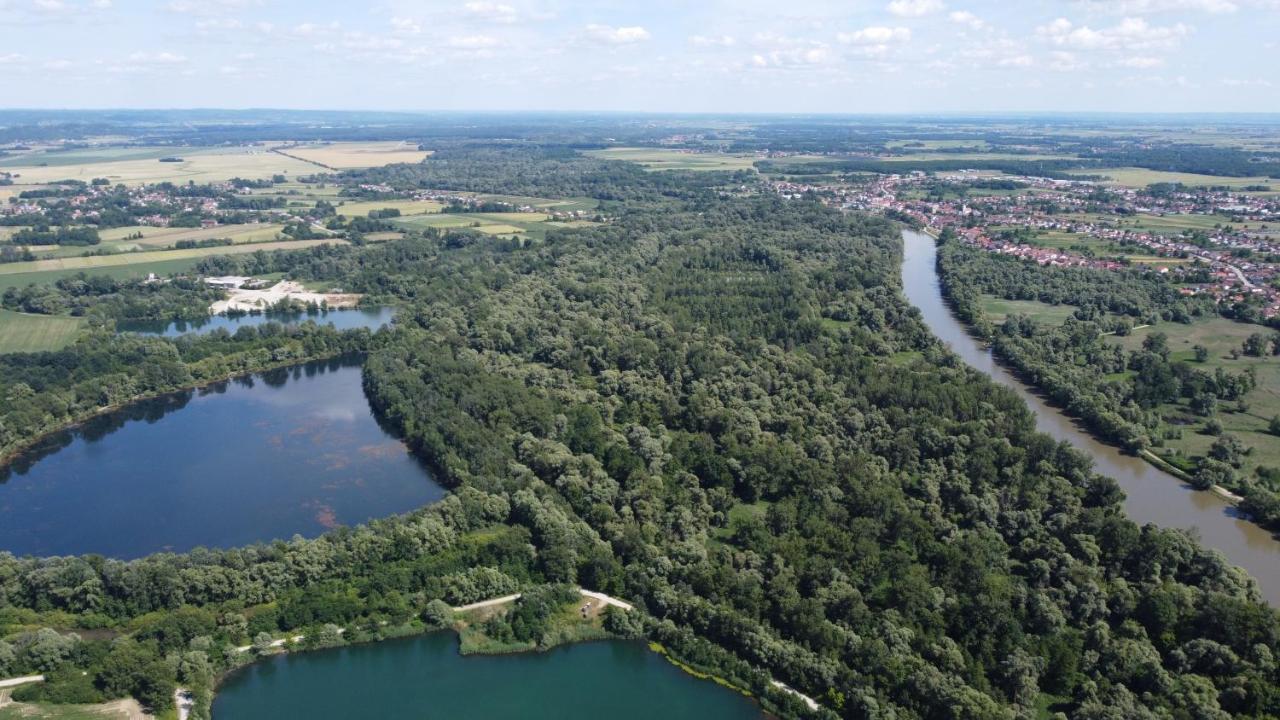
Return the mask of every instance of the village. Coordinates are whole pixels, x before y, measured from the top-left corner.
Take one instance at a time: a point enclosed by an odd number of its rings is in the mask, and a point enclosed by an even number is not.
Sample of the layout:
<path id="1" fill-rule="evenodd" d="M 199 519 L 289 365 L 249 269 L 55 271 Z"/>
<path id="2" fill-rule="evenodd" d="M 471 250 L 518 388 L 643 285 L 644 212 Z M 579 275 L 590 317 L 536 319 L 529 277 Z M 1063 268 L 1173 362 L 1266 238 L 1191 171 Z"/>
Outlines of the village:
<path id="1" fill-rule="evenodd" d="M 1257 304 L 1267 319 L 1280 313 L 1280 195 L 1267 192 L 1163 184 L 1137 188 L 1103 185 L 1096 181 L 1020 176 L 999 176 L 975 170 L 933 174 L 876 175 L 858 182 L 829 184 L 771 181 L 771 190 L 783 196 L 797 198 L 812 194 L 831 206 L 888 215 L 937 232 L 950 229 L 972 246 L 1046 265 L 1118 270 L 1142 266 L 1177 279 L 1186 294 L 1208 293 L 1220 302 Z"/>

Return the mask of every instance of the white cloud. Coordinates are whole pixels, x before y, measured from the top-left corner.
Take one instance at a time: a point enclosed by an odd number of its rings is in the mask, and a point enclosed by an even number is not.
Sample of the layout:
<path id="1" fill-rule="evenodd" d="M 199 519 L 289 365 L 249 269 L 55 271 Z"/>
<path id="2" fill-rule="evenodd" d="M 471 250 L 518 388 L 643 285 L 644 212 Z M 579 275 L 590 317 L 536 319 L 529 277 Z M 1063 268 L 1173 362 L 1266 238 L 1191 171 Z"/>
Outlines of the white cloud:
<path id="1" fill-rule="evenodd" d="M 43 63 L 43 68 L 47 70 L 64 70 L 74 65 L 71 61 L 64 59 L 59 59 L 57 60 L 50 60 Z"/>
<path id="2" fill-rule="evenodd" d="M 1087 67 L 1087 64 L 1081 61 L 1075 53 L 1064 51 L 1055 51 L 1050 54 L 1050 61 L 1049 65 L 1050 69 L 1061 72 L 1074 72 Z"/>
<path id="3" fill-rule="evenodd" d="M 450 47 L 460 49 L 475 50 L 496 47 L 499 43 L 498 39 L 491 36 L 483 35 L 473 35 L 469 36 L 450 37 L 447 43 Z"/>
<path id="4" fill-rule="evenodd" d="M 1037 34 L 1056 46 L 1073 48 L 1081 50 L 1111 50 L 1126 51 L 1173 48 L 1192 32 L 1192 28 L 1181 23 L 1170 26 L 1152 26 L 1145 19 L 1129 17 L 1122 20 L 1115 26 L 1098 30 L 1085 26 L 1076 26 L 1064 18 L 1058 18 L 1048 25 L 1037 28 Z"/>
<path id="5" fill-rule="evenodd" d="M 812 67 L 826 65 L 831 63 L 838 58 L 825 43 L 819 41 L 778 35 L 771 33 L 761 33 L 754 36 L 751 42 L 759 50 L 750 57 L 750 63 L 753 67 L 778 69 Z"/>
<path id="6" fill-rule="evenodd" d="M 484 1 L 476 1 L 466 2 L 463 7 L 465 12 L 474 17 L 488 21 L 509 24 L 518 21 L 518 11 L 512 6 L 507 4 Z"/>
<path id="7" fill-rule="evenodd" d="M 727 35 L 717 36 L 710 36 L 694 35 L 689 38 L 689 43 L 694 46 L 699 47 L 731 47 L 735 45 L 736 41 L 734 37 Z"/>
<path id="8" fill-rule="evenodd" d="M 399 17 L 393 17 L 390 21 L 394 33 L 398 35 L 416 35 L 421 33 L 421 27 L 413 18 Z"/>
<path id="9" fill-rule="evenodd" d="M 946 7 L 942 0 L 892 0 L 886 8 L 892 14 L 903 17 L 920 17 L 942 11 Z"/>
<path id="10" fill-rule="evenodd" d="M 911 29 L 903 27 L 872 26 L 849 33 L 839 33 L 836 38 L 842 43 L 864 45 L 887 45 L 893 43 L 904 43 L 911 40 Z"/>
<path id="11" fill-rule="evenodd" d="M 166 51 L 156 53 L 136 52 L 130 55 L 128 59 L 131 63 L 138 64 L 167 65 L 181 64 L 187 62 L 187 57 Z"/>
<path id="12" fill-rule="evenodd" d="M 1257 87 L 1268 88 L 1273 87 L 1273 83 L 1265 79 L 1246 79 L 1224 78 L 1221 84 L 1231 87 Z"/>
<path id="13" fill-rule="evenodd" d="M 952 23 L 965 26 L 975 31 L 984 29 L 987 23 L 970 11 L 954 11 L 949 14 L 949 18 Z"/>
<path id="14" fill-rule="evenodd" d="M 1158 67 L 1162 67 L 1166 62 L 1161 58 L 1146 56 L 1135 56 L 1125 58 L 1119 61 L 1120 66 L 1137 69 L 1149 69 Z"/>
<path id="15" fill-rule="evenodd" d="M 1001 58 L 997 61 L 997 65 L 1001 67 L 1007 67 L 1024 68 L 1034 66 L 1034 60 L 1030 55 L 1024 54 L 1020 54 Z"/>
<path id="16" fill-rule="evenodd" d="M 1096 11 L 1125 15 L 1153 14 L 1172 11 L 1196 11 L 1214 14 L 1229 14 L 1239 10 L 1238 0 L 1078 0 L 1078 3 Z"/>
<path id="17" fill-rule="evenodd" d="M 617 27 L 598 24 L 588 24 L 584 30 L 585 36 L 595 41 L 607 44 L 620 45 L 631 44 L 645 41 L 650 39 L 650 34 L 644 27 L 636 26 Z"/>
<path id="18" fill-rule="evenodd" d="M 0 55 L 0 64 L 9 64 L 21 62 L 25 60 L 25 56 L 17 53 L 7 53 L 9 54 Z"/>
<path id="19" fill-rule="evenodd" d="M 250 6 L 259 4 L 261 0 L 173 0 L 166 5 L 166 9 L 175 13 L 206 15 L 212 15 L 242 9 Z"/>
<path id="20" fill-rule="evenodd" d="M 59 13 L 70 9 L 68 5 L 61 0 L 34 0 L 33 7 L 41 12 L 52 13 Z"/>

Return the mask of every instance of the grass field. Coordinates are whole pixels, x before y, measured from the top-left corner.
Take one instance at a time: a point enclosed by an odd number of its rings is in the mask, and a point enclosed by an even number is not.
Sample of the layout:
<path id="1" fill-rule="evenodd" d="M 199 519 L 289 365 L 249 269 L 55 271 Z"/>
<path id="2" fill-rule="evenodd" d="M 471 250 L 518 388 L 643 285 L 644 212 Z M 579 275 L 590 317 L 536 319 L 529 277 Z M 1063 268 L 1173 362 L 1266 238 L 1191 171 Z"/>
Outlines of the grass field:
<path id="1" fill-rule="evenodd" d="M 628 161 L 638 163 L 650 170 L 726 171 L 752 169 L 757 156 L 748 154 L 698 153 L 662 148 L 610 148 L 606 149 L 585 151 L 587 155 L 603 159 Z"/>
<path id="2" fill-rule="evenodd" d="M 377 167 L 397 163 L 419 163 L 432 152 L 418 150 L 417 145 L 401 142 L 391 141 L 389 142 L 342 142 L 281 148 L 281 152 L 317 164 L 336 169 L 348 169 Z"/>
<path id="3" fill-rule="evenodd" d="M 1272 417 L 1280 414 L 1280 358 L 1272 356 L 1256 358 L 1242 355 L 1237 359 L 1231 358 L 1231 350 L 1239 350 L 1245 338 L 1256 332 L 1269 337 L 1275 332 L 1261 326 L 1235 322 L 1224 318 L 1211 318 L 1188 325 L 1165 323 L 1135 331 L 1127 337 L 1113 337 L 1113 341 L 1130 350 L 1139 348 L 1146 337 L 1155 332 L 1164 332 L 1168 337 L 1172 357 L 1190 362 L 1193 366 L 1211 373 L 1218 368 L 1237 374 L 1252 366 L 1257 374 L 1257 386 L 1244 398 L 1248 407 L 1246 412 L 1234 412 L 1234 403 L 1219 403 L 1218 417 L 1227 432 L 1236 436 L 1244 443 L 1255 448 L 1255 452 L 1245 458 L 1244 472 L 1250 474 L 1256 466 L 1280 467 L 1280 438 L 1269 434 L 1267 426 Z M 1198 432 L 1205 419 L 1193 416 L 1184 405 L 1165 405 L 1161 410 L 1167 419 L 1187 421 L 1181 439 L 1166 442 L 1185 456 L 1199 456 L 1205 454 L 1215 438 Z M 1211 351 L 1205 363 L 1195 363 L 1192 349 L 1198 343 Z"/>
<path id="4" fill-rule="evenodd" d="M 444 207 L 442 203 L 431 201 L 399 200 L 382 200 L 380 201 L 346 202 L 341 204 L 335 203 L 337 213 L 348 217 L 367 216 L 370 212 L 387 209 L 396 209 L 400 211 L 402 217 L 440 212 Z"/>
<path id="5" fill-rule="evenodd" d="M 101 256 L 40 260 L 29 262 L 0 264 L 0 289 L 48 283 L 83 272 L 94 275 L 104 275 L 119 279 L 144 277 L 151 272 L 161 275 L 186 271 L 207 256 L 287 249 L 299 249 L 327 243 L 342 243 L 346 241 L 330 239 L 296 240 L 246 244 L 227 247 L 200 248 L 180 250 L 161 250 Z"/>
<path id="6" fill-rule="evenodd" d="M 87 182 L 94 178 L 103 177 L 113 182 L 131 185 L 161 182 L 185 183 L 190 180 L 200 183 L 225 181 L 235 177 L 255 179 L 269 178 L 276 174 L 290 176 L 314 174 L 321 169 L 312 164 L 273 153 L 261 145 L 219 148 L 162 147 L 124 148 L 99 148 L 68 150 L 39 151 L 0 158 L 0 170 L 15 173 L 15 185 L 41 184 L 63 179 L 75 179 Z M 182 158 L 181 162 L 159 162 L 160 157 L 174 156 Z"/>
<path id="7" fill-rule="evenodd" d="M 1075 307 L 1067 305 L 1052 305 L 1036 301 L 1008 300 L 989 295 L 982 295 L 982 309 L 988 320 L 996 324 L 1003 323 L 1008 316 L 1016 314 L 1025 314 L 1038 323 L 1053 325 L 1059 325 L 1074 314 Z"/>
<path id="8" fill-rule="evenodd" d="M 1068 171 L 1072 174 L 1087 175 L 1102 175 L 1108 177 L 1111 183 L 1133 187 L 1144 187 L 1150 184 L 1165 182 L 1172 183 L 1180 183 L 1193 186 L 1225 186 L 1237 188 L 1249 185 L 1270 185 L 1274 191 L 1280 191 L 1280 181 L 1272 181 L 1265 177 L 1226 177 L 1186 173 L 1158 171 L 1139 168 L 1105 168 L 1074 171 Z"/>
<path id="9" fill-rule="evenodd" d="M 70 317 L 26 314 L 0 309 L 0 353 L 58 350 L 72 343 L 84 324 L 83 319 Z"/>

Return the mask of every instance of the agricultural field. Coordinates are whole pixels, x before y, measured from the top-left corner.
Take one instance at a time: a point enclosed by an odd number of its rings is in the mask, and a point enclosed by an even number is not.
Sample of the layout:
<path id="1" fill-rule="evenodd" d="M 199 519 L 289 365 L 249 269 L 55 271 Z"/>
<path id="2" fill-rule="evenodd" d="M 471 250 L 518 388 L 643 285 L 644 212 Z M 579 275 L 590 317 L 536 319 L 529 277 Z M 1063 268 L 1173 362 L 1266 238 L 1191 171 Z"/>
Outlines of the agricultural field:
<path id="1" fill-rule="evenodd" d="M 108 147 L 66 150 L 41 150 L 0 158 L 0 171 L 13 172 L 15 186 L 42 184 L 64 179 L 73 179 L 88 182 L 95 178 L 106 178 L 114 183 L 133 185 L 162 182 L 185 183 L 192 180 L 198 183 L 219 182 L 234 178 L 265 179 L 277 174 L 288 176 L 311 175 L 320 170 L 314 164 L 275 153 L 261 145 L 206 148 L 178 147 Z M 182 162 L 159 162 L 161 157 L 180 157 Z"/>
<path id="2" fill-rule="evenodd" d="M 152 272 L 161 275 L 186 271 L 193 267 L 204 257 L 286 249 L 299 249 L 327 243 L 345 243 L 345 241 L 332 239 L 314 239 L 310 240 L 291 240 L 194 249 L 149 251 L 100 256 L 47 259 L 25 262 L 0 264 L 0 290 L 9 287 L 22 287 L 32 283 L 48 283 L 83 272 L 94 275 L 104 275 L 119 279 L 143 277 Z"/>
<path id="3" fill-rule="evenodd" d="M 1142 168 L 1104 168 L 1095 169 L 1067 171 L 1072 174 L 1083 175 L 1099 175 L 1106 176 L 1111 184 L 1140 188 L 1157 183 L 1181 183 L 1191 186 L 1225 186 L 1233 188 L 1239 188 L 1250 185 L 1268 185 L 1272 187 L 1273 192 L 1280 192 L 1280 180 L 1274 180 L 1264 177 L 1230 177 L 1150 170 Z"/>
<path id="4" fill-rule="evenodd" d="M 72 317 L 27 314 L 0 309 L 0 353 L 49 351 L 62 349 L 74 341 L 84 324 L 84 319 Z"/>
<path id="5" fill-rule="evenodd" d="M 279 151 L 288 155 L 322 167 L 336 169 L 357 169 L 375 167 L 398 163 L 418 163 L 431 154 L 431 151 L 418 150 L 416 144 L 392 141 L 388 142 L 339 142 L 300 146 L 280 146 Z"/>
<path id="6" fill-rule="evenodd" d="M 195 241 L 226 238 L 236 244 L 262 242 L 275 240 L 283 228 L 283 224 L 257 224 L 229 225 L 210 228 L 166 228 L 143 226 L 131 226 L 102 230 L 99 234 L 103 243 L 97 247 L 112 246 L 124 251 L 135 250 L 139 248 L 168 248 L 180 241 L 188 240 Z M 125 240 L 130 236 L 142 233 L 141 239 Z"/>
<path id="7" fill-rule="evenodd" d="M 395 209 L 400 211 L 402 217 L 441 212 L 444 206 L 441 202 L 429 201 L 404 200 L 376 200 L 372 201 L 342 202 L 329 201 L 335 203 L 337 213 L 349 217 L 367 216 L 370 212 L 387 209 Z"/>
<path id="8" fill-rule="evenodd" d="M 645 148 L 614 148 L 585 151 L 586 155 L 603 159 L 636 162 L 651 170 L 731 171 L 753 169 L 754 163 L 758 158 L 753 154 L 701 153 L 671 149 L 643 147 Z"/>
<path id="9" fill-rule="evenodd" d="M 1218 368 L 1239 374 L 1252 366 L 1257 374 L 1257 386 L 1245 396 L 1246 412 L 1237 412 L 1234 403 L 1219 403 L 1217 416 L 1227 433 L 1234 435 L 1256 451 L 1246 457 L 1243 472 L 1249 476 L 1257 466 L 1280 467 L 1280 439 L 1267 431 L 1270 418 L 1280 414 L 1280 357 L 1232 357 L 1232 350 L 1238 351 L 1247 337 L 1255 332 L 1270 338 L 1275 332 L 1263 326 L 1235 322 L 1221 317 L 1201 320 L 1189 325 L 1166 323 L 1136 330 L 1126 337 L 1113 336 L 1112 340 L 1128 350 L 1140 349 L 1144 339 L 1156 331 L 1167 335 L 1172 358 L 1187 361 L 1199 369 L 1211 372 Z M 1183 405 L 1165 405 L 1161 411 L 1171 423 L 1184 422 L 1182 439 L 1167 441 L 1167 445 L 1185 456 L 1203 455 L 1216 438 L 1198 431 L 1204 424 L 1204 418 L 1195 416 Z M 1199 344 L 1210 350 L 1205 363 L 1195 363 L 1192 347 Z"/>

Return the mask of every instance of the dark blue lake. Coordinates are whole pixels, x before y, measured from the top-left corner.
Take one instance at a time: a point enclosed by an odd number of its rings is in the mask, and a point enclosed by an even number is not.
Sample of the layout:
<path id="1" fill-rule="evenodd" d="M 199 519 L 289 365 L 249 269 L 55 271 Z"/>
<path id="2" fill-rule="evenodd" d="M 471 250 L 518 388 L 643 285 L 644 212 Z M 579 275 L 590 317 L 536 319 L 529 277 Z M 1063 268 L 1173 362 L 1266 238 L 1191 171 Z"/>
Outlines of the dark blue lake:
<path id="1" fill-rule="evenodd" d="M 256 314 L 248 314 L 236 316 L 218 315 L 195 321 L 148 321 L 142 320 L 117 322 L 117 331 L 173 337 L 190 333 L 205 333 L 221 328 L 233 333 L 241 326 L 257 326 L 269 322 L 296 324 L 311 320 L 323 325 L 328 324 L 340 330 L 363 328 L 374 330 L 390 323 L 396 310 L 391 307 L 376 307 L 311 312 Z"/>
<path id="2" fill-rule="evenodd" d="M 455 635 L 444 632 L 327 651 L 288 654 L 265 659 L 232 674 L 219 689 L 211 712 L 215 720 L 264 720 L 282 718 L 306 718 L 310 720 L 345 720 L 349 718 L 408 718 L 428 720 L 556 720 L 564 718 L 623 720 L 690 720 L 721 719 L 759 720 L 764 714 L 751 700 L 712 682 L 692 678 L 638 642 L 596 642 L 560 647 L 544 653 L 492 656 L 459 656 Z"/>
<path id="3" fill-rule="evenodd" d="M 53 437 L 0 470 L 0 548 L 17 554 L 54 555 L 93 553 L 129 559 L 163 550 L 184 551 L 198 546 L 227 547 L 300 535 L 313 537 L 328 529 L 403 512 L 440 499 L 445 493 L 398 439 L 378 425 L 363 393 L 359 360 L 350 358 L 286 368 L 130 406 Z"/>

